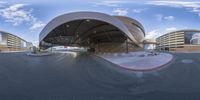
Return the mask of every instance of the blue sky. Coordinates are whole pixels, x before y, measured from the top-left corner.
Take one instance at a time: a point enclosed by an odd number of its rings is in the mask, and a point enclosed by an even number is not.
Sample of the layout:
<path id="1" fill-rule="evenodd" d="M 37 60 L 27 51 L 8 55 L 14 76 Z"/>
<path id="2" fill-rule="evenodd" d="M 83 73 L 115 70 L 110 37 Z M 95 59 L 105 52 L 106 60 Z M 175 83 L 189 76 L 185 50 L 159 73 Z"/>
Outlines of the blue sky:
<path id="1" fill-rule="evenodd" d="M 0 30 L 12 33 L 23 38 L 28 41 L 35 43 L 38 43 L 39 34 L 43 27 L 51 20 L 55 17 L 59 15 L 71 12 L 82 11 L 93 11 L 105 13 L 112 15 L 119 15 L 128 16 L 141 22 L 145 29 L 146 33 L 146 38 L 155 38 L 161 35 L 171 31 L 183 29 L 200 29 L 200 1 L 196 0 L 154 0 L 0 0 Z"/>

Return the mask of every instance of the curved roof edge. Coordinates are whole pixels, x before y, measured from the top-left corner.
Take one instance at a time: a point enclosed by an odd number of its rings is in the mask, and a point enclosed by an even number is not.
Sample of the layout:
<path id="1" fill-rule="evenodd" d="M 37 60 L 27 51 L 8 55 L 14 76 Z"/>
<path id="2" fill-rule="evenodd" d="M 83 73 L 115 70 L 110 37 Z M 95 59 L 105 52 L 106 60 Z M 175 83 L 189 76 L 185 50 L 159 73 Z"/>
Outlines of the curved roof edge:
<path id="1" fill-rule="evenodd" d="M 39 40 L 40 42 L 54 29 L 60 25 L 64 24 L 64 23 L 76 20 L 90 19 L 102 21 L 110 24 L 113 25 L 123 32 L 128 38 L 134 42 L 136 42 L 137 43 L 134 37 L 128 29 L 121 20 L 111 15 L 106 14 L 98 12 L 88 12 L 82 11 L 84 12 L 74 12 L 61 15 L 55 18 L 48 23 L 43 29 L 40 33 Z M 143 26 L 138 22 L 134 21 L 139 26 Z M 130 17 L 129 19 L 131 19 Z"/>
<path id="2" fill-rule="evenodd" d="M 138 21 L 129 17 L 125 16 L 113 16 L 116 17 L 121 17 L 133 22 L 135 24 L 141 28 L 142 28 L 142 29 L 144 32 L 145 34 L 145 30 L 142 24 Z"/>

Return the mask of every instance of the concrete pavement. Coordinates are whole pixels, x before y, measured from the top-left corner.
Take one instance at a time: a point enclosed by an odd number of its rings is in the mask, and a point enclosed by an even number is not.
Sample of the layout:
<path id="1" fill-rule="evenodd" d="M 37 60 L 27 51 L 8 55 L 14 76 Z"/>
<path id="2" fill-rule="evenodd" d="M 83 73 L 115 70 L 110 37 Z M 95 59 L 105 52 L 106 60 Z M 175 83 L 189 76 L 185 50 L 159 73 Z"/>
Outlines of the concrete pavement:
<path id="1" fill-rule="evenodd" d="M 199 93 L 200 95 L 200 54 L 173 54 L 175 58 L 173 63 L 164 68 L 160 70 L 151 72 L 137 73 L 120 68 L 115 65 L 104 60 L 98 57 L 88 54 L 77 54 L 77 57 L 70 54 L 54 54 L 50 56 L 36 57 L 27 56 L 25 53 L 14 53 L 6 54 L 2 53 L 4 54 L 0 54 L 0 99 L 3 100 L 134 100 L 199 100 L 200 98 Z M 181 61 L 185 59 L 192 59 L 193 63 L 184 63 Z"/>
<path id="2" fill-rule="evenodd" d="M 98 54 L 96 55 L 108 61 L 121 67 L 129 70 L 138 71 L 150 71 L 157 70 L 163 67 L 167 64 L 171 62 L 173 58 L 173 55 L 166 53 L 160 53 L 159 55 L 151 56 L 144 56 L 144 52 L 128 52 L 130 53 L 125 54 L 127 53 L 121 54 L 122 53 L 114 54 Z"/>

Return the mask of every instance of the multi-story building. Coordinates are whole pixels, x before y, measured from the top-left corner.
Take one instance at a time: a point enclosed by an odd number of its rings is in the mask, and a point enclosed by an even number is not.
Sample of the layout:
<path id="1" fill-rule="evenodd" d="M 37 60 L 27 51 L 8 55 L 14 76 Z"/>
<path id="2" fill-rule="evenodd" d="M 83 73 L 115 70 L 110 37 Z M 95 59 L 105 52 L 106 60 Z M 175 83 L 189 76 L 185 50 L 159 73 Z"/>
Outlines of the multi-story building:
<path id="1" fill-rule="evenodd" d="M 0 31 L 0 51 L 26 51 L 31 49 L 33 45 L 31 44 L 33 43 L 28 42 L 21 38 L 17 36 L 6 32 Z"/>
<path id="2" fill-rule="evenodd" d="M 194 51 L 200 51 L 200 30 L 178 30 L 180 31 L 176 31 L 165 34 L 157 38 L 156 40 L 159 44 L 158 47 L 160 50 L 171 51 L 189 51 L 187 52 Z"/>

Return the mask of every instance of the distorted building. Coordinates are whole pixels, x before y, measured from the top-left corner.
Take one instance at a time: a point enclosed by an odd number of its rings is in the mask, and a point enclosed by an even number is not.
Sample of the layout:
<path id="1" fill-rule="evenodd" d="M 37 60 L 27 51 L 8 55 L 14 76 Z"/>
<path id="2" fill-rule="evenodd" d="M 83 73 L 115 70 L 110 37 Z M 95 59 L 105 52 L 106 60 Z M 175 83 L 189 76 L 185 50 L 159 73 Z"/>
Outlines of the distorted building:
<path id="1" fill-rule="evenodd" d="M 28 42 L 21 38 L 17 36 L 7 32 L 0 31 L 0 51 L 26 51 L 31 49 L 32 45 L 32 43 Z"/>
<path id="2" fill-rule="evenodd" d="M 159 44 L 158 47 L 160 50 L 169 51 L 185 51 L 189 52 L 196 51 L 200 51 L 200 30 L 178 30 L 180 31 L 176 31 L 168 33 L 157 38 L 156 40 Z"/>
<path id="3" fill-rule="evenodd" d="M 125 52 L 137 50 L 142 49 L 143 45 L 139 43 L 144 39 L 145 33 L 143 26 L 137 21 L 131 18 L 123 16 L 113 16 L 106 14 L 95 12 L 73 12 L 75 13 L 70 13 L 62 15 L 59 16 L 50 21 L 41 32 L 39 38 L 40 43 L 40 47 L 44 49 L 53 46 L 57 46 L 61 45 L 68 46 L 80 46 L 90 48 L 90 51 L 101 52 Z"/>

